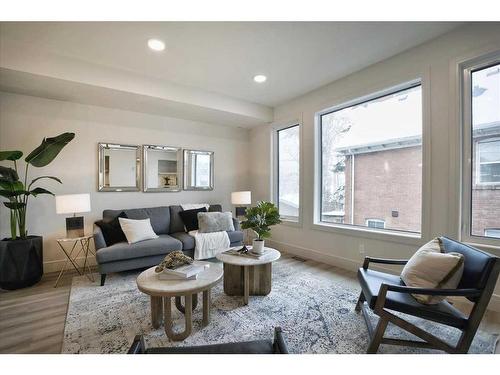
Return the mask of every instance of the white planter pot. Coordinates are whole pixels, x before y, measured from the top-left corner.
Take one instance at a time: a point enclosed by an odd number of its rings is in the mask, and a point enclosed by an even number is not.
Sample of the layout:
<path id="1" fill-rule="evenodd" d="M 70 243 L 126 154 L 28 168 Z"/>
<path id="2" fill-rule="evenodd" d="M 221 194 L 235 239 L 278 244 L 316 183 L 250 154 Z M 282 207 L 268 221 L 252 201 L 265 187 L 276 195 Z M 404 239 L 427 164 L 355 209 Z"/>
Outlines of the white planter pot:
<path id="1" fill-rule="evenodd" d="M 253 239 L 253 246 L 252 251 L 257 254 L 261 254 L 264 253 L 264 240 L 261 240 Z"/>

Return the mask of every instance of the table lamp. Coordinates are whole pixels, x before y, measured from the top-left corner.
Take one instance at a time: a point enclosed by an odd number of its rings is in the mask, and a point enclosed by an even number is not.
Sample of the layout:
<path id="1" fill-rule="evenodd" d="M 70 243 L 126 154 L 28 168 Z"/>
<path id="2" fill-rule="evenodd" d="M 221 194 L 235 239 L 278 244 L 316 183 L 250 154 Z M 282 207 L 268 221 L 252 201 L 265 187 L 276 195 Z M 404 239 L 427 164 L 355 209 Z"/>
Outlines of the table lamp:
<path id="1" fill-rule="evenodd" d="M 232 192 L 231 195 L 231 203 L 236 206 L 235 211 L 236 217 L 243 216 L 245 216 L 246 209 L 247 208 L 242 205 L 250 205 L 251 203 L 251 191 L 240 191 L 236 192 Z"/>
<path id="2" fill-rule="evenodd" d="M 90 203 L 90 194 L 71 194 L 69 195 L 56 195 L 56 210 L 57 214 L 73 214 L 73 217 L 66 218 L 66 229 L 67 237 L 70 238 L 80 237 L 84 236 L 84 216 L 76 216 L 76 213 L 90 212 L 91 208 Z"/>

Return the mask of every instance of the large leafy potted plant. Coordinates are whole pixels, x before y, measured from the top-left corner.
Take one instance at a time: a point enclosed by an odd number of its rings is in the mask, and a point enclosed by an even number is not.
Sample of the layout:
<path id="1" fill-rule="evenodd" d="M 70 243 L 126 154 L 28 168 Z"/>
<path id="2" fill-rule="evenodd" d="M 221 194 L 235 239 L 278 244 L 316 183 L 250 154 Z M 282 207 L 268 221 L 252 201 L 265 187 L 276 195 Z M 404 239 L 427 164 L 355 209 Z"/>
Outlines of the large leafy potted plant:
<path id="1" fill-rule="evenodd" d="M 261 254 L 264 250 L 264 239 L 270 237 L 271 233 L 271 226 L 281 223 L 279 212 L 278 208 L 273 203 L 264 201 L 259 201 L 255 207 L 246 208 L 246 220 L 241 223 L 242 229 L 251 229 L 259 236 L 253 240 L 253 252 Z"/>
<path id="2" fill-rule="evenodd" d="M 17 289 L 33 285 L 39 281 L 43 274 L 43 240 L 42 236 L 28 235 L 26 218 L 29 198 L 44 194 L 55 195 L 51 192 L 41 187 L 33 186 L 42 179 L 50 179 L 62 183 L 56 176 L 40 176 L 28 182 L 28 170 L 30 165 L 37 168 L 44 167 L 54 160 L 59 153 L 74 137 L 74 133 L 64 133 L 56 137 L 43 139 L 42 143 L 24 159 L 26 163 L 23 173 L 23 180 L 19 179 L 18 161 L 24 154 L 20 151 L 0 151 L 0 161 L 12 161 L 13 168 L 0 166 L 0 196 L 8 200 L 2 204 L 10 210 L 10 222 L 11 238 L 5 238 L 0 241 L 0 287 L 8 290 Z"/>

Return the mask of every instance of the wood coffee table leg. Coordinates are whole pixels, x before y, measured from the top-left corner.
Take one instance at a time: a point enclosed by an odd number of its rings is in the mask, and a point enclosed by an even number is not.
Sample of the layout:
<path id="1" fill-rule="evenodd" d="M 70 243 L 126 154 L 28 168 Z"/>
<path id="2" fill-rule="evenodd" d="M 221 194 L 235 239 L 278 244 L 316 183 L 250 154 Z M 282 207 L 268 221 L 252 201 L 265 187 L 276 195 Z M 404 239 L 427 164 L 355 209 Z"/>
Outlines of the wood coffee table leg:
<path id="1" fill-rule="evenodd" d="M 185 312 L 185 306 L 182 305 L 181 298 L 182 297 L 178 296 L 176 297 L 175 298 L 175 305 L 178 310 L 182 313 L 184 314 Z M 196 308 L 198 303 L 198 294 L 193 294 L 192 297 L 192 308 L 193 312 Z"/>
<path id="2" fill-rule="evenodd" d="M 151 296 L 151 318 L 152 326 L 156 329 L 160 327 L 162 319 L 163 311 L 163 301 L 162 297 L 159 297 Z"/>
<path id="3" fill-rule="evenodd" d="M 173 333 L 172 312 L 172 308 L 171 297 L 164 297 L 164 327 L 166 335 L 173 341 L 179 341 L 183 340 L 189 336 L 192 330 L 192 295 L 186 295 L 185 298 L 185 328 L 183 332 L 177 333 Z"/>
<path id="4" fill-rule="evenodd" d="M 243 266 L 243 287 L 244 291 L 243 296 L 244 304 L 247 305 L 248 305 L 249 297 L 249 288 L 250 290 L 249 281 L 249 266 Z"/>
<path id="5" fill-rule="evenodd" d="M 211 289 L 206 289 L 208 290 L 203 291 L 203 318 L 202 323 L 203 327 L 208 325 L 210 320 L 211 304 Z"/>

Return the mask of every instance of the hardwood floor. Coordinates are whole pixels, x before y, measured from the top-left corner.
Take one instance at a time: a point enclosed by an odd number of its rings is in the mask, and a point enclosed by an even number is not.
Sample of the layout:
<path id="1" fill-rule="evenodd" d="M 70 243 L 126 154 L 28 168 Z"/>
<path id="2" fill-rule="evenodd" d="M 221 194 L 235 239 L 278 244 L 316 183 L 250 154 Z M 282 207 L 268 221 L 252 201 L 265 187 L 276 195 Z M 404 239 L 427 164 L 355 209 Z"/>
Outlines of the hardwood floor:
<path id="1" fill-rule="evenodd" d="M 40 282 L 33 287 L 12 291 L 0 291 L 0 353 L 60 353 L 63 339 L 64 328 L 72 278 L 78 273 L 68 271 L 61 279 L 57 288 L 53 287 L 59 273 L 45 274 Z"/>
<path id="2" fill-rule="evenodd" d="M 32 287 L 15 291 L 0 291 L 0 353 L 60 353 L 63 339 L 65 321 L 72 278 L 76 276 L 76 272 L 67 272 L 60 281 L 57 288 L 53 287 L 58 273 L 46 274 L 38 284 Z M 349 271 L 310 260 L 303 260 L 284 253 L 279 262 L 294 263 L 299 267 L 330 279 L 342 281 L 356 287 L 358 283 L 354 272 Z M 500 312 L 488 311 L 481 324 L 480 329 L 500 334 Z M 496 346 L 496 353 L 500 354 L 500 346 Z M 467 306 L 458 306 L 466 311 Z"/>

